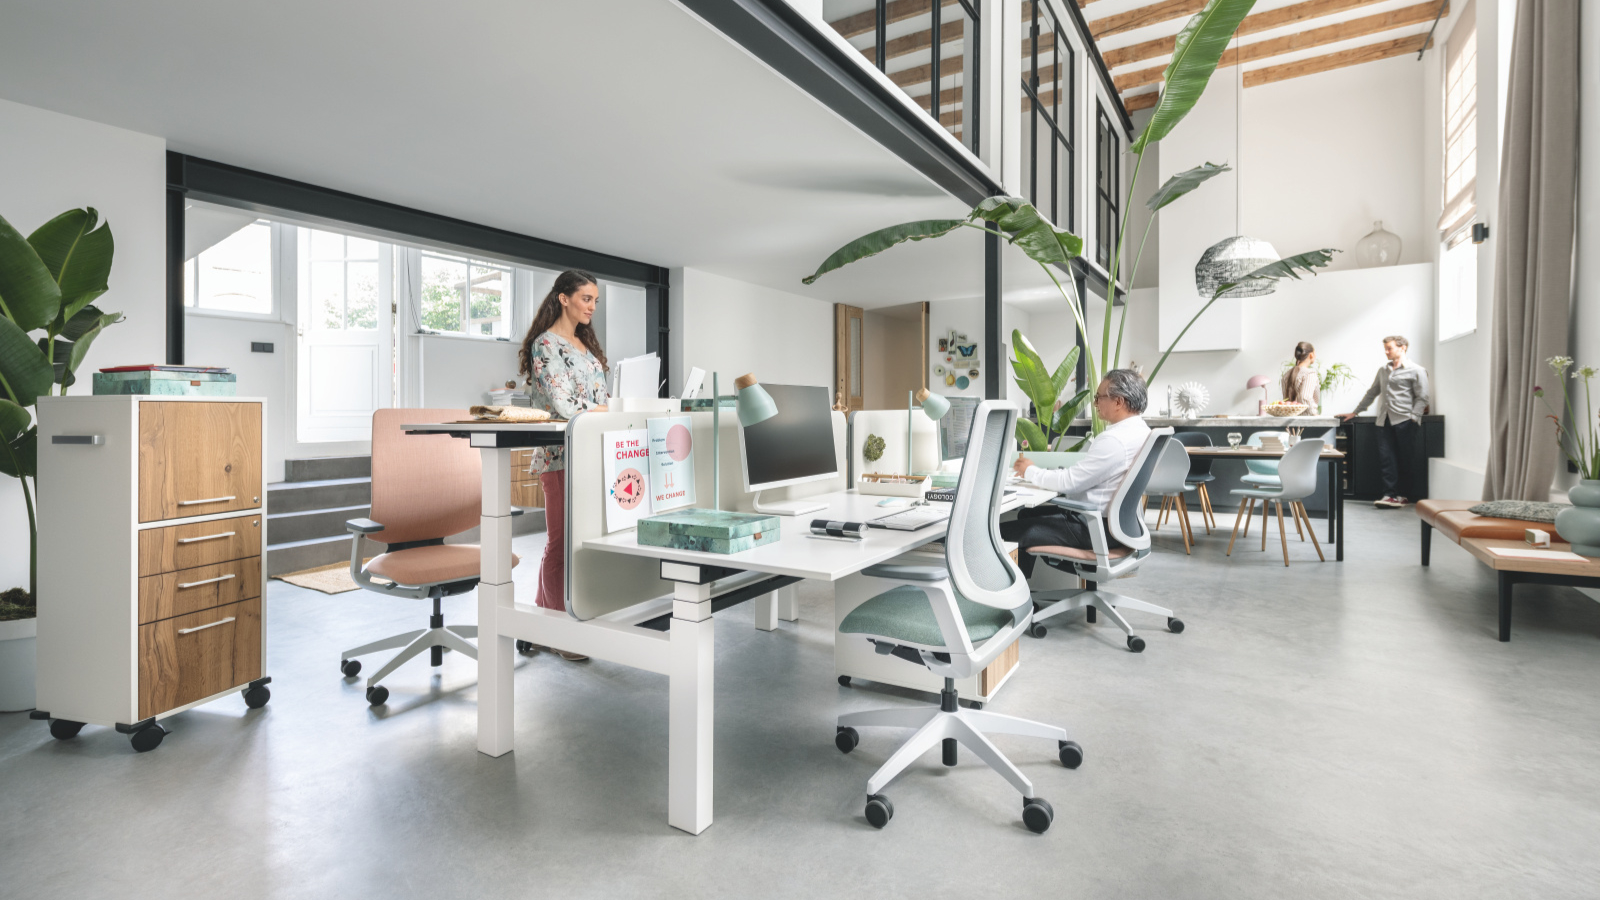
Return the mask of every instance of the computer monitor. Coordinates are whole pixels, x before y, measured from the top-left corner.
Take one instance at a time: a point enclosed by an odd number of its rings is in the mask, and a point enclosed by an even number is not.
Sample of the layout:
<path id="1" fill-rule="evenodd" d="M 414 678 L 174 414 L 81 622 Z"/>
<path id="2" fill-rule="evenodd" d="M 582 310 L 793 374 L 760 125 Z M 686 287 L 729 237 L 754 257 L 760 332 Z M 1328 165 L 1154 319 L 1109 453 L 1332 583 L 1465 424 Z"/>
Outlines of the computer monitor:
<path id="1" fill-rule="evenodd" d="M 767 420 L 739 429 L 743 479 L 746 490 L 755 492 L 834 477 L 839 474 L 834 437 L 829 388 L 762 383 L 773 400 L 778 412 Z M 826 507 L 804 502 L 763 504 L 757 499 L 757 510 L 792 515 Z"/>

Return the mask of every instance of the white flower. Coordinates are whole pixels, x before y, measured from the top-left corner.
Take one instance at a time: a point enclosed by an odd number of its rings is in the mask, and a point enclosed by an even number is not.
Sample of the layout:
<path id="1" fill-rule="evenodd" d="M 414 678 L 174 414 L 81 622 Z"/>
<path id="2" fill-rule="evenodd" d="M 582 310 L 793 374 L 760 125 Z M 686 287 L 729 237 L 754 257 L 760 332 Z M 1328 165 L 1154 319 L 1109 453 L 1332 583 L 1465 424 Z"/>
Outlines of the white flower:
<path id="1" fill-rule="evenodd" d="M 1572 377 L 1575 379 L 1581 375 L 1586 380 L 1595 376 L 1600 371 L 1591 366 L 1585 366 L 1574 370 Z"/>
<path id="2" fill-rule="evenodd" d="M 1554 356 L 1547 360 L 1548 365 L 1558 374 L 1562 373 L 1565 369 L 1573 365 L 1573 359 L 1565 356 Z"/>

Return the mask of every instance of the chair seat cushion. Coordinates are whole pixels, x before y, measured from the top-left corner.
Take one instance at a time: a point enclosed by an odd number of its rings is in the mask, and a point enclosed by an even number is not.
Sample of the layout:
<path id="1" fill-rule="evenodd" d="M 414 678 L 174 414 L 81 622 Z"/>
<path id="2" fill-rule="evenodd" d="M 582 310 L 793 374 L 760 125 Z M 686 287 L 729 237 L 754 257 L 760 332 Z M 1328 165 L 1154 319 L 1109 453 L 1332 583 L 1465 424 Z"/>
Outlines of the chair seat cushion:
<path id="1" fill-rule="evenodd" d="M 862 634 L 931 647 L 945 647 L 945 639 L 940 630 L 928 596 L 919 588 L 902 585 L 875 596 L 853 609 L 838 626 L 841 633 Z M 957 595 L 957 603 L 972 643 L 977 645 L 1012 625 L 1013 619 L 1010 612 L 970 601 Z"/>
<path id="2" fill-rule="evenodd" d="M 1281 485 L 1281 478 L 1275 474 L 1267 474 L 1251 473 L 1241 476 L 1240 480 L 1245 483 L 1261 486 L 1277 487 Z"/>
<path id="3" fill-rule="evenodd" d="M 381 554 L 367 563 L 363 570 L 403 585 L 425 585 L 445 583 L 480 577 L 480 547 L 475 544 L 442 544 L 407 549 Z M 512 559 L 513 567 L 519 563 L 520 558 L 514 553 Z"/>
<path id="4" fill-rule="evenodd" d="M 1190 484 L 1208 483 L 1216 480 L 1216 476 L 1209 473 L 1193 474 L 1187 476 L 1186 481 Z"/>
<path id="5" fill-rule="evenodd" d="M 1096 557 L 1094 551 L 1085 549 L 1063 546 L 1044 545 L 1027 548 L 1027 552 L 1037 556 L 1051 556 L 1076 560 L 1095 561 Z M 1108 558 L 1113 559 L 1123 558 L 1131 554 L 1132 550 L 1126 547 L 1111 548 L 1108 554 Z"/>

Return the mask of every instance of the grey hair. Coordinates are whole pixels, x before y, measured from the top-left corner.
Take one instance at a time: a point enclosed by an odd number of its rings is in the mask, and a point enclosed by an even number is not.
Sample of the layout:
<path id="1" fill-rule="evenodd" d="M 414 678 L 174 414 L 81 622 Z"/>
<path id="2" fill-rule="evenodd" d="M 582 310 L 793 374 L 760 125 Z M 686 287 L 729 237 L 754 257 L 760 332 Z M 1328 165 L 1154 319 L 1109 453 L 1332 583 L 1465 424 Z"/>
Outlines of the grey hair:
<path id="1" fill-rule="evenodd" d="M 1402 335 L 1392 335 L 1384 338 L 1383 343 L 1392 343 L 1399 347 L 1409 349 L 1409 341 Z"/>
<path id="2" fill-rule="evenodd" d="M 1131 412 L 1138 414 L 1143 412 L 1147 405 L 1148 395 L 1145 381 L 1138 373 L 1131 369 L 1113 369 L 1105 373 L 1102 380 L 1109 385 L 1108 395 L 1120 398 Z"/>

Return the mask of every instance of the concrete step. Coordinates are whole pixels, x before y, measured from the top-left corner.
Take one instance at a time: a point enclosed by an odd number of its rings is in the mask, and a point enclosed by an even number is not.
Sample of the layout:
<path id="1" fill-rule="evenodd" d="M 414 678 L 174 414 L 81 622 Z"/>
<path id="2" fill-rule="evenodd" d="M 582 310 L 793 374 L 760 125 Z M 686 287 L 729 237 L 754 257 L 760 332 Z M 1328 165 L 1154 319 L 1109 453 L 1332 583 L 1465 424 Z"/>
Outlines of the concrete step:
<path id="1" fill-rule="evenodd" d="M 305 482 L 353 478 L 371 478 L 371 456 L 332 456 L 314 458 L 286 460 L 286 482 Z"/>
<path id="2" fill-rule="evenodd" d="M 269 545 L 266 552 L 267 576 L 276 576 L 348 561 L 350 557 L 350 535 L 342 535 Z"/>
<path id="3" fill-rule="evenodd" d="M 298 482 L 279 482 L 268 485 L 267 510 L 269 515 L 331 509 L 371 504 L 371 477 L 351 477 Z"/>
<path id="4" fill-rule="evenodd" d="M 300 512 L 268 514 L 268 539 L 276 544 L 289 543 L 318 538 L 346 535 L 345 522 L 351 519 L 368 517 L 370 510 L 368 504 Z"/>

